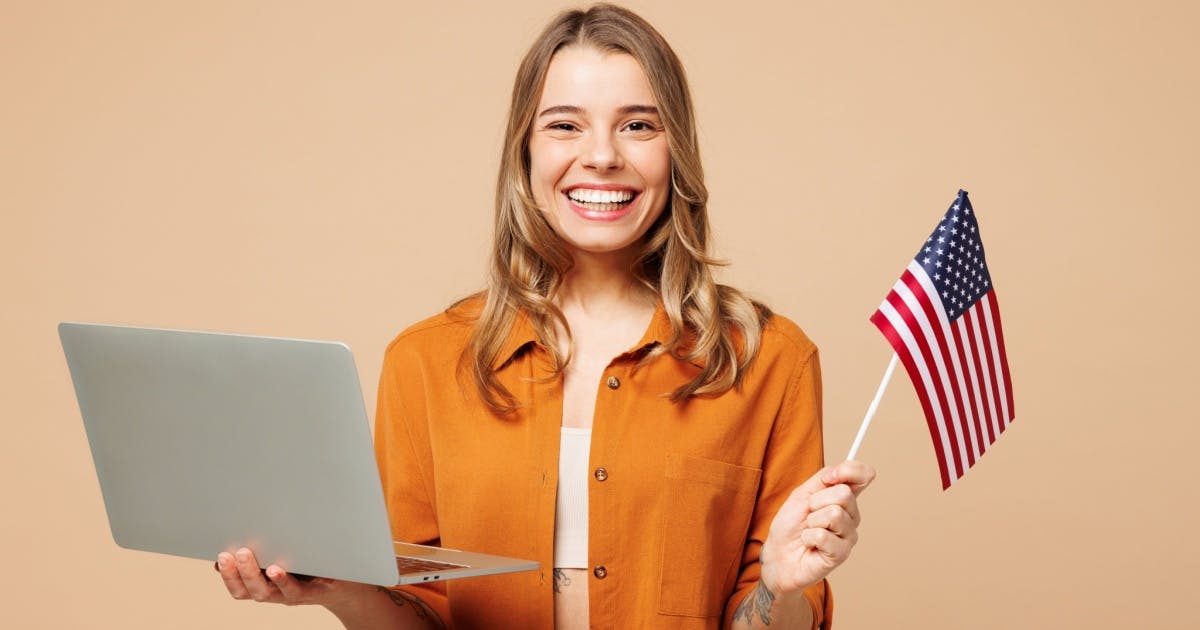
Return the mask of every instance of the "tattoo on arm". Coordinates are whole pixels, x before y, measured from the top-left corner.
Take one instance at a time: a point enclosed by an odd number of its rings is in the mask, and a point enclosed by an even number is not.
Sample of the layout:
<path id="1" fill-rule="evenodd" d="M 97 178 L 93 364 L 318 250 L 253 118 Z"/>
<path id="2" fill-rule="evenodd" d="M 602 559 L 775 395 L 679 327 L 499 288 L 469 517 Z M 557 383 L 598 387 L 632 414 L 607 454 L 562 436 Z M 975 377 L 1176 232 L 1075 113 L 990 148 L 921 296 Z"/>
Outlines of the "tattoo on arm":
<path id="1" fill-rule="evenodd" d="M 411 605 L 418 619 L 427 620 L 438 630 L 444 630 L 447 628 L 438 615 L 421 599 L 407 592 L 403 591 L 390 589 L 382 586 L 377 586 L 377 590 L 385 593 L 394 604 L 399 607 L 403 607 L 406 603 Z"/>
<path id="2" fill-rule="evenodd" d="M 561 593 L 563 588 L 571 585 L 572 583 L 570 577 L 568 577 L 563 569 L 553 569 L 553 589 L 555 593 Z"/>
<path id="3" fill-rule="evenodd" d="M 756 613 L 763 626 L 771 626 L 771 609 L 776 595 L 766 588 L 761 580 L 755 589 L 744 598 L 735 611 L 733 618 L 735 621 L 741 619 L 751 624 Z"/>

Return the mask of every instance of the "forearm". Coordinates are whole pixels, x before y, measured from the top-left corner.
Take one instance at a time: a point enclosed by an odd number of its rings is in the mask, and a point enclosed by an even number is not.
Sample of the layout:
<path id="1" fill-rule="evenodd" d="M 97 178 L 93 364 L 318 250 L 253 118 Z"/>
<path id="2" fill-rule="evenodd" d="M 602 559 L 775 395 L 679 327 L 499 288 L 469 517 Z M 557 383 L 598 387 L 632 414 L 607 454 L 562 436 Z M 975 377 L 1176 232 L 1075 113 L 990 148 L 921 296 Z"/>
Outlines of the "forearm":
<path id="1" fill-rule="evenodd" d="M 799 590 L 784 594 L 772 592 L 760 581 L 754 589 L 744 598 L 735 611 L 729 630 L 756 630 L 766 628 L 776 629 L 781 628 L 807 630 L 813 626 L 813 612 L 810 604 L 803 592 Z"/>
<path id="2" fill-rule="evenodd" d="M 406 592 L 377 586 L 363 585 L 363 590 L 360 595 L 343 604 L 326 606 L 348 630 L 372 630 L 378 628 L 386 628 L 400 630 L 443 630 L 444 626 L 435 612 L 426 604 L 418 598 Z"/>

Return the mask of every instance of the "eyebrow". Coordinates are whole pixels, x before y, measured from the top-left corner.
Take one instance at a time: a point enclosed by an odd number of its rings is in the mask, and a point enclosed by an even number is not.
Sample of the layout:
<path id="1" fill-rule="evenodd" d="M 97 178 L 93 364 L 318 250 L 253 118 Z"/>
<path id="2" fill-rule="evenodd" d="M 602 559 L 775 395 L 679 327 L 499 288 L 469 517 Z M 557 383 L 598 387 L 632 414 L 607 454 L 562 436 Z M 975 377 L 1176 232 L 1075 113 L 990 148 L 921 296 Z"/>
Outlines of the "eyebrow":
<path id="1" fill-rule="evenodd" d="M 558 105 L 547 108 L 538 115 L 539 118 L 549 115 L 558 114 L 569 114 L 582 115 L 586 114 L 586 110 L 582 107 L 571 105 Z M 637 113 L 658 115 L 658 108 L 652 105 L 626 105 L 618 108 L 618 113 L 622 115 L 634 114 Z"/>

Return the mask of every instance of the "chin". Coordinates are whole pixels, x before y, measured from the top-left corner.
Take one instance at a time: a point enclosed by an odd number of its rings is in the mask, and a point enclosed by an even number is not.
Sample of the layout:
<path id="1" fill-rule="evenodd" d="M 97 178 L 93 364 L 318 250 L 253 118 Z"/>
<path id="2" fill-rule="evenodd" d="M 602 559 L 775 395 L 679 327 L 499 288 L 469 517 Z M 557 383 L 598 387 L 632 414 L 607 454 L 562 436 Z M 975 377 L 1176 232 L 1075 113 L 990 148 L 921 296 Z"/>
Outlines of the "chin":
<path id="1" fill-rule="evenodd" d="M 593 254 L 602 254 L 619 252 L 628 248 L 639 240 L 638 235 L 626 230 L 618 230 L 598 228 L 590 226 L 584 229 L 576 229 L 556 230 L 559 237 L 570 249 Z"/>
<path id="2" fill-rule="evenodd" d="M 594 254 L 609 254 L 621 252 L 629 249 L 637 240 L 623 240 L 616 242 L 609 240 L 602 241 L 594 240 L 577 240 L 567 238 L 564 242 L 573 250 Z"/>

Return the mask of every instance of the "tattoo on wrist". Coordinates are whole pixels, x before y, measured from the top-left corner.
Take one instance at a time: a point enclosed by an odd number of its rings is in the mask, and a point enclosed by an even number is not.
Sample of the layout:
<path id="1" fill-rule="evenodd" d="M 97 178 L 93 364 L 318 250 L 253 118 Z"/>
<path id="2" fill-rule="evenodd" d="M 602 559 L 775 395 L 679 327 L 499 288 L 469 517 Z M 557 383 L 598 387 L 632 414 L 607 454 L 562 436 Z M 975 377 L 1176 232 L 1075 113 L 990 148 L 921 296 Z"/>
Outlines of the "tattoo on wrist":
<path id="1" fill-rule="evenodd" d="M 744 598 L 734 613 L 733 620 L 743 620 L 748 623 L 752 623 L 756 613 L 763 626 L 771 625 L 771 609 L 776 596 L 760 581 L 755 589 Z"/>
<path id="2" fill-rule="evenodd" d="M 563 569 L 553 569 L 553 589 L 555 593 L 561 593 L 564 587 L 570 586 L 572 582 Z"/>
<path id="3" fill-rule="evenodd" d="M 445 630 L 446 627 L 437 614 L 421 599 L 407 592 L 398 590 L 391 589 L 381 586 L 377 586 L 377 590 L 386 594 L 391 601 L 398 607 L 403 607 L 406 603 L 411 605 L 418 619 L 429 620 L 437 630 Z"/>

